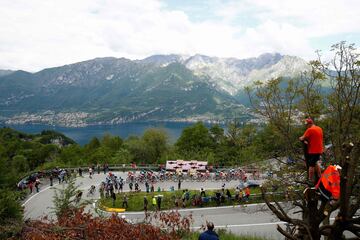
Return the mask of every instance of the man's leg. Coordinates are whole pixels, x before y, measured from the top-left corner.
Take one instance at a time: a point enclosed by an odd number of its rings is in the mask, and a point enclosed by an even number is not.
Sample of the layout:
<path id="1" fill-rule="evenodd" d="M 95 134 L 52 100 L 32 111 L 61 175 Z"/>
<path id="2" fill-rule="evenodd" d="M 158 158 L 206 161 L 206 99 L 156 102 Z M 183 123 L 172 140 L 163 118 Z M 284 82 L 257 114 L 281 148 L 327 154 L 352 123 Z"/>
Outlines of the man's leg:
<path id="1" fill-rule="evenodd" d="M 308 175 L 309 177 L 309 181 L 314 182 L 314 175 L 315 167 L 311 166 L 309 166 L 309 171 Z"/>
<path id="2" fill-rule="evenodd" d="M 321 177 L 321 169 L 319 164 L 317 163 L 315 167 L 316 179 L 315 177 L 316 182 L 317 184 L 317 182 Z"/>

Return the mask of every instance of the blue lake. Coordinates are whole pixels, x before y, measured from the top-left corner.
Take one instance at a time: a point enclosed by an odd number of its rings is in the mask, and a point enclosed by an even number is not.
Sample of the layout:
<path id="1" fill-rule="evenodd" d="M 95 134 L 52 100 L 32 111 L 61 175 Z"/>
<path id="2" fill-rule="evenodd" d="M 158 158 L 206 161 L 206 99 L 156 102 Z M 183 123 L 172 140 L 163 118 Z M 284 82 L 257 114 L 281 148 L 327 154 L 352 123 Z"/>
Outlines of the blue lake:
<path id="1" fill-rule="evenodd" d="M 28 133 L 39 133 L 44 130 L 54 130 L 62 133 L 74 140 L 78 143 L 82 145 L 88 143 L 91 138 L 96 137 L 101 138 L 104 134 L 108 133 L 115 136 L 119 136 L 124 139 L 132 135 L 138 136 L 142 136 L 145 130 L 149 128 L 161 128 L 165 130 L 168 134 L 170 142 L 174 143 L 181 134 L 182 130 L 186 127 L 193 125 L 193 123 L 164 122 L 141 122 L 137 123 L 127 123 L 116 125 L 108 125 L 90 126 L 78 128 L 55 126 L 37 124 L 29 125 L 5 125 L 14 129 Z"/>

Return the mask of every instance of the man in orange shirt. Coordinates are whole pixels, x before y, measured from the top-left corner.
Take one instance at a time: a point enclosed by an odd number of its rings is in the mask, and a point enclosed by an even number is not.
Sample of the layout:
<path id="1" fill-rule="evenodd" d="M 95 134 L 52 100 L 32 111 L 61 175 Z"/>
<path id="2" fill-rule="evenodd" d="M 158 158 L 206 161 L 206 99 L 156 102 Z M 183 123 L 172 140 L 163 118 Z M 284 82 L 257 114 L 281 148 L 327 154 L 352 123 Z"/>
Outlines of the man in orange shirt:
<path id="1" fill-rule="evenodd" d="M 303 136 L 299 137 L 299 140 L 307 142 L 307 154 L 305 154 L 305 158 L 308 169 L 308 175 L 309 181 L 314 183 L 315 185 L 317 181 L 321 176 L 321 171 L 320 167 L 317 163 L 320 159 L 320 157 L 323 152 L 323 132 L 321 128 L 315 125 L 312 119 L 308 118 L 307 120 L 306 118 L 306 123 L 307 129 L 303 135 Z M 316 177 L 314 179 L 314 177 L 315 172 L 316 173 Z"/>

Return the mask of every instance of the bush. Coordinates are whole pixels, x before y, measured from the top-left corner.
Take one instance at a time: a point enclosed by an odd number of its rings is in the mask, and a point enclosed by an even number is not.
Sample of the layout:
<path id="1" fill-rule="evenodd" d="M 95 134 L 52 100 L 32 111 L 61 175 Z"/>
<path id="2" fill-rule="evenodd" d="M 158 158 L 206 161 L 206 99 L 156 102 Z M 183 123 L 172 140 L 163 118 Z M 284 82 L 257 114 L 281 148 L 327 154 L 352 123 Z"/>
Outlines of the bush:
<path id="1" fill-rule="evenodd" d="M 6 189 L 1 189 L 0 192 L 0 224 L 5 224 L 10 221 L 22 220 L 22 210 L 23 210 L 18 200 L 17 201 L 18 197 L 17 193 L 11 191 Z"/>

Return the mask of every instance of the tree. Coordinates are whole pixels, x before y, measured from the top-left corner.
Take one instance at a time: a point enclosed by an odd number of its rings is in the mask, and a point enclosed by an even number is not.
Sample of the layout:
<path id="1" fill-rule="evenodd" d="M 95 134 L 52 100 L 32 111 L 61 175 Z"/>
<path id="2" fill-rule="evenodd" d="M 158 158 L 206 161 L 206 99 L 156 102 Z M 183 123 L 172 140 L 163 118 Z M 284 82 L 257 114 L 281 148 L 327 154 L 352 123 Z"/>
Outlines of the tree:
<path id="1" fill-rule="evenodd" d="M 359 210 L 360 204 L 360 191 L 359 187 L 360 179 L 360 102 L 360 56 L 354 44 L 348 44 L 343 41 L 332 46 L 331 51 L 335 54 L 330 62 L 322 62 L 321 55 L 314 65 L 317 70 L 324 75 L 327 75 L 330 80 L 332 91 L 328 96 L 329 108 L 328 116 L 332 124 L 329 129 L 330 133 L 330 138 L 333 145 L 334 153 L 334 162 L 342 166 L 340 187 L 341 191 L 340 199 L 338 203 L 339 208 L 339 212 L 334 223 L 325 225 L 320 228 L 321 233 L 329 235 L 329 239 L 339 239 L 343 236 L 343 232 L 347 230 L 360 238 L 360 217 L 355 214 Z"/>
<path id="2" fill-rule="evenodd" d="M 153 155 L 154 154 L 150 152 L 143 140 L 138 137 L 134 136 L 130 136 L 125 142 L 125 145 L 126 149 L 130 152 L 132 160 L 133 161 L 137 163 L 143 163 L 141 162 L 151 163 Z"/>
<path id="3" fill-rule="evenodd" d="M 102 139 L 101 145 L 104 147 L 108 148 L 110 151 L 115 152 L 119 150 L 122 147 L 123 141 L 119 136 L 112 136 L 109 134 L 105 134 Z"/>
<path id="4" fill-rule="evenodd" d="M 175 144 L 178 149 L 179 153 L 188 158 L 191 158 L 195 156 L 203 155 L 211 151 L 212 146 L 213 142 L 209 131 L 203 123 L 200 122 L 188 127 L 183 130 L 181 135 Z"/>
<path id="5" fill-rule="evenodd" d="M 23 224 L 21 223 L 23 215 L 22 213 L 23 211 L 18 199 L 18 194 L 10 190 L 6 189 L 0 189 L 0 239 L 6 239 L 14 234 L 19 231 Z"/>
<path id="6" fill-rule="evenodd" d="M 61 149 L 61 151 L 58 157 L 59 160 L 63 163 L 71 165 L 80 165 L 82 160 L 83 154 L 82 148 L 79 145 L 75 144 L 71 144 L 73 145 L 69 145 Z"/>
<path id="7" fill-rule="evenodd" d="M 167 151 L 168 147 L 168 136 L 165 130 L 161 129 L 151 128 L 145 131 L 142 138 L 143 141 L 149 150 L 152 154 L 153 155 L 151 161 L 153 163 L 160 160 L 161 156 Z"/>
<path id="8" fill-rule="evenodd" d="M 292 156 L 296 153 L 295 146 L 295 142 L 297 142 L 297 138 L 294 133 L 296 128 L 294 124 L 296 121 L 296 111 L 295 107 L 296 101 L 300 96 L 299 83 L 298 79 L 293 79 L 275 78 L 277 79 L 272 79 L 265 83 L 259 81 L 255 83 L 254 88 L 246 88 L 251 104 L 258 114 L 266 119 L 271 127 L 278 141 L 280 141 L 283 147 L 277 152 L 287 156 Z"/>
<path id="9" fill-rule="evenodd" d="M 100 147 L 101 145 L 99 139 L 97 137 L 93 137 L 88 144 L 85 145 L 85 150 L 88 152 L 90 152 Z"/>
<path id="10" fill-rule="evenodd" d="M 222 128 L 217 124 L 215 125 L 214 125 L 209 129 L 210 133 L 214 146 L 221 143 L 224 139 L 224 129 Z"/>
<path id="11" fill-rule="evenodd" d="M 22 155 L 17 155 L 13 157 L 12 162 L 12 168 L 15 169 L 20 172 L 23 173 L 27 172 L 29 169 L 29 165 L 26 158 Z"/>
<path id="12" fill-rule="evenodd" d="M 284 146 L 284 156 L 292 156 L 297 159 L 301 158 L 296 141 L 296 117 L 300 108 L 304 114 L 316 117 L 323 113 L 323 117 L 329 123 L 324 130 L 329 132 L 329 138 L 334 148 L 334 158 L 330 163 L 342 166 L 340 186 L 341 191 L 340 198 L 335 204 L 331 204 L 327 201 L 321 200 L 311 190 L 309 194 L 304 195 L 300 192 L 294 193 L 297 197 L 292 200 L 294 206 L 298 207 L 302 214 L 301 218 L 295 218 L 286 213 L 280 204 L 271 200 L 271 194 L 267 193 L 265 185 L 262 189 L 262 195 L 267 205 L 279 219 L 293 225 L 292 231 L 287 232 L 278 225 L 278 230 L 289 239 L 311 239 L 316 240 L 325 235 L 330 239 L 344 239 L 343 232 L 348 231 L 360 238 L 360 217 L 355 215 L 360 205 L 360 193 L 359 186 L 360 166 L 359 105 L 359 96 L 360 84 L 359 73 L 360 61 L 354 45 L 343 42 L 331 46 L 334 55 L 331 61 L 327 63 L 322 60 L 320 54 L 318 60 L 311 62 L 312 70 L 308 80 L 302 82 L 306 85 L 300 92 L 297 83 L 292 79 L 286 88 L 281 87 L 278 80 L 272 80 L 265 84 L 259 84 L 253 89 L 248 88 L 249 95 L 253 101 L 258 113 L 267 119 L 270 125 L 273 126 Z M 331 84 L 324 107 L 319 105 L 321 97 L 317 95 L 324 92 L 314 87 L 317 81 L 324 81 L 324 75 Z M 288 183 L 292 184 L 299 182 L 301 174 L 295 174 L 301 171 L 295 167 L 286 172 L 286 181 L 281 182 L 284 184 Z M 331 213 L 337 209 L 339 210 L 334 222 L 330 224 L 328 220 Z"/>
<path id="13" fill-rule="evenodd" d="M 71 177 L 70 178 L 67 185 L 68 186 L 61 188 L 63 189 L 57 189 L 55 190 L 55 194 L 53 198 L 54 208 L 54 212 L 56 215 L 58 219 L 69 218 L 73 217 L 77 211 L 84 203 L 80 203 L 79 201 L 76 201 L 76 195 L 78 192 L 78 186 L 75 185 L 75 178 Z"/>

